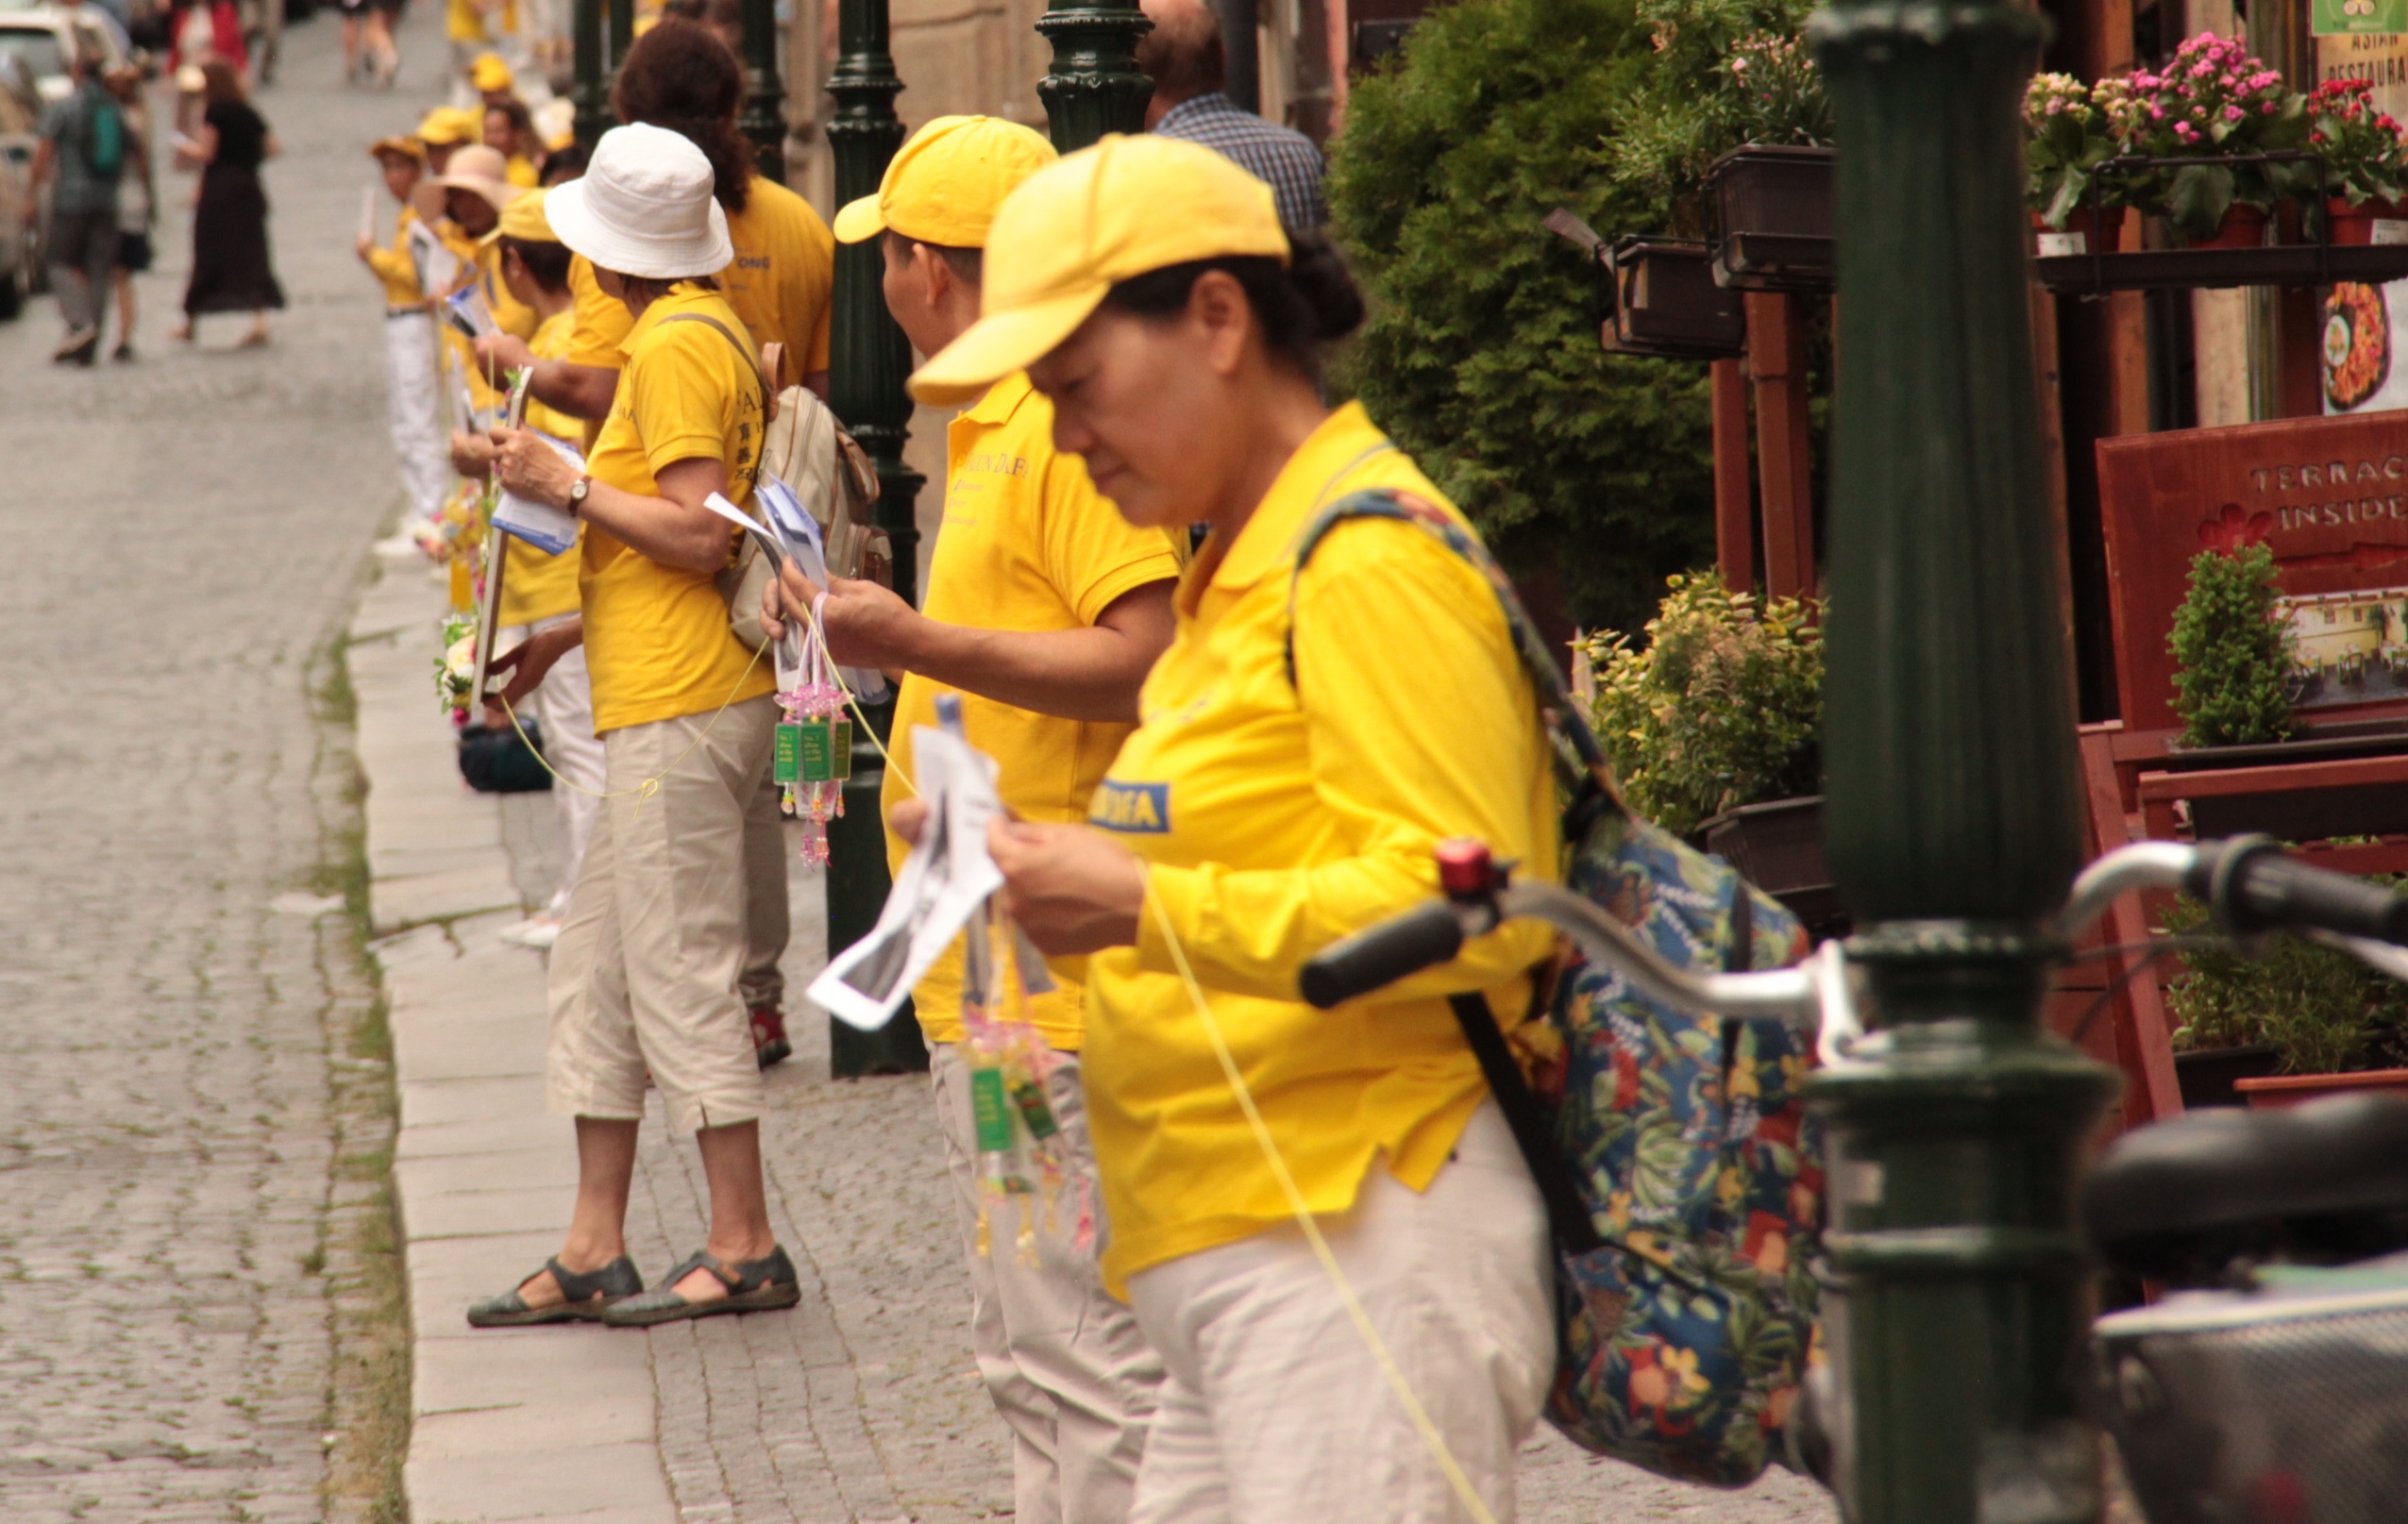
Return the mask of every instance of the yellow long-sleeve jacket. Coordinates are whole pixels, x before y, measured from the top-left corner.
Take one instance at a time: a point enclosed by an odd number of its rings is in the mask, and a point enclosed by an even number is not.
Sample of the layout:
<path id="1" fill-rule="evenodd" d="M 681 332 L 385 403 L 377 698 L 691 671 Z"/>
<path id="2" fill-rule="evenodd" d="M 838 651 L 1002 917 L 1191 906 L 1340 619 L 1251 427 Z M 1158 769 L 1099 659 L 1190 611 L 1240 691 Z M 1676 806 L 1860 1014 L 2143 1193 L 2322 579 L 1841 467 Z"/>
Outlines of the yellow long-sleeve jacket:
<path id="1" fill-rule="evenodd" d="M 1102 1269 L 1112 1290 L 1147 1266 L 1255 1234 L 1289 1214 L 1199 1021 L 1170 950 L 1173 935 L 1201 983 L 1280 1150 L 1316 1214 L 1344 1212 L 1373 1166 L 1420 1190 L 1436 1175 L 1487 1090 L 1444 995 L 1483 990 L 1502 1025 L 1517 1025 L 1527 1005 L 1527 971 L 1550 954 L 1552 933 L 1520 921 L 1470 944 L 1457 961 L 1330 1012 L 1305 1006 L 1295 985 L 1302 963 L 1333 942 L 1436 896 L 1435 844 L 1452 835 L 1482 839 L 1529 875 L 1556 876 L 1558 825 L 1550 762 L 1533 695 L 1493 593 L 1480 574 L 1423 529 L 1370 520 L 1339 526 L 1296 577 L 1295 542 L 1322 507 L 1356 489 L 1389 486 L 1453 509 L 1353 404 L 1332 415 L 1296 452 L 1225 554 L 1207 544 L 1180 585 L 1176 636 L 1142 688 L 1139 722 L 1093 795 L 1088 821 L 1118 835 L 1149 864 L 1150 899 L 1136 944 L 1088 960 L 1084 1082 L 1111 1232 Z M 1292 589 L 1294 680 L 1288 666 Z"/>
<path id="2" fill-rule="evenodd" d="M 410 229 L 417 220 L 415 210 L 405 204 L 399 209 L 394 240 L 388 247 L 372 247 L 365 258 L 370 268 L 384 285 L 387 306 L 394 309 L 422 306 L 425 296 L 416 266 L 410 253 Z"/>

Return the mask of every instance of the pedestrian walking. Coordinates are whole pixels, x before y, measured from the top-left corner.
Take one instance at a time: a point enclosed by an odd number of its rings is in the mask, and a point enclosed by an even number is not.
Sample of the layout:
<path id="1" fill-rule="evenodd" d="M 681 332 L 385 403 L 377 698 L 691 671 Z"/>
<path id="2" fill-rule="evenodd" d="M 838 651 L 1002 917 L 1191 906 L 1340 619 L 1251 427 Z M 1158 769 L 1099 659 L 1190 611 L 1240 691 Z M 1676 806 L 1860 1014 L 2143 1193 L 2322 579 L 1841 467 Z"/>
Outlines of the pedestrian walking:
<path id="1" fill-rule="evenodd" d="M 198 138 L 177 148 L 178 167 L 200 170 L 202 177 L 194 224 L 194 260 L 184 300 L 185 320 L 174 332 L 178 342 L 192 342 L 197 319 L 204 314 L 248 311 L 254 320 L 240 347 L 258 347 L 268 343 L 268 311 L 284 308 L 284 295 L 273 271 L 266 224 L 269 209 L 258 171 L 281 150 L 267 124 L 246 100 L 241 79 L 231 63 L 214 58 L 202 65 L 207 104 Z"/>
<path id="2" fill-rule="evenodd" d="M 1086 826 L 999 821 L 989 834 L 1010 913 L 1050 956 L 1086 958 L 1086 1091 L 1111 1233 L 1101 1266 L 1168 1367 L 1132 1510 L 1138 1524 L 1389 1524 L 1466 1518 L 1440 1448 L 1497 1520 L 1513 1516 L 1515 1451 L 1537 1420 L 1555 1359 L 1546 1219 L 1539 1196 L 1443 996 L 1479 991 L 1509 1031 L 1520 1023 L 1551 934 L 1523 922 L 1473 940 L 1453 963 L 1329 1013 L 1296 998 L 1298 969 L 1329 943 L 1431 897 L 1437 842 L 1468 835 L 1551 879 L 1559 850 L 1553 783 L 1533 695 L 1492 591 L 1464 561 L 1416 527 L 1356 519 L 1336 528 L 1299 576 L 1298 542 L 1322 511 L 1359 488 L 1391 488 L 1459 515 L 1356 403 L 1333 411 L 1319 397 L 1320 347 L 1360 323 L 1362 300 L 1326 241 L 1283 230 L 1267 185 L 1201 145 L 1151 136 L 1109 139 L 1031 176 L 994 219 L 981 320 L 913 377 L 920 401 L 952 403 L 1023 367 L 1054 407 L 1053 436 L 1135 525 L 1211 527 L 1179 590 L 1175 638 L 1144 684 L 1141 720 L 1097 787 Z M 1301 1229 L 1225 1070 L 1220 1042 L 1386 1355 L 1374 1356 Z M 1426 1440 L 1389 1387 L 1389 1366 L 1412 1389 L 1435 1429 Z"/>
<path id="3" fill-rule="evenodd" d="M 558 886 L 545 908 L 497 933 L 504 942 L 540 949 L 554 946 L 570 902 L 606 782 L 603 747 L 594 731 L 592 702 L 583 646 L 580 644 L 554 662 L 530 695 L 540 726 L 544 756 L 558 779 L 553 794 L 559 827 Z M 518 197 L 502 210 L 495 238 L 501 277 L 515 297 L 539 316 L 529 348 L 540 358 L 564 353 L 572 332 L 574 299 L 566 277 L 571 255 L 548 226 L 542 190 Z M 507 669 L 512 652 L 528 638 L 576 621 L 581 610 L 578 549 L 552 556 L 510 536 L 496 642 Z M 451 440 L 451 463 L 463 475 L 482 481 L 490 476 L 493 449 L 490 437 L 456 431 Z M 530 398 L 525 426 L 565 445 L 581 438 L 581 423 Z M 501 729 L 513 724 L 510 713 L 489 700 L 487 724 Z"/>
<path id="4" fill-rule="evenodd" d="M 714 493 L 743 505 L 751 495 L 767 398 L 755 352 L 712 277 L 733 256 L 708 158 L 678 133 L 634 125 L 604 135 L 584 177 L 546 193 L 550 227 L 631 313 L 621 394 L 580 472 L 530 429 L 497 430 L 496 471 L 507 490 L 583 519 L 581 620 L 531 636 L 509 668 L 508 700 L 521 703 L 568 648 L 583 644 L 606 775 L 605 797 L 549 967 L 548 1103 L 577 1118 L 581 1173 L 573 1219 L 560 1253 L 514 1288 L 471 1308 L 476 1327 L 593 1318 L 628 1325 L 792 1304 L 800 1298 L 795 1269 L 769 1227 L 758 1143 L 764 1086 L 735 982 L 745 949 L 745 812 L 770 770 L 774 673 L 736 640 L 714 576 L 731 561 L 733 528 L 704 506 Z M 696 1135 L 712 1198 L 708 1241 L 648 1293 L 625 1251 L 624 1222 L 648 1082 L 662 1090 L 670 1127 Z"/>
<path id="5" fill-rule="evenodd" d="M 999 790 L 1019 819 L 1074 822 L 1137 719 L 1138 686 L 1172 634 L 1171 596 L 1186 533 L 1133 527 L 1096 490 L 1081 461 L 1054 450 L 1052 406 L 1018 372 L 999 379 L 949 426 L 946 499 L 920 613 L 877 583 L 846 579 L 830 586 L 817 613 L 834 661 L 901 672 L 883 799 L 889 812 L 911 793 L 914 727 L 936 725 L 936 695 L 957 689 L 967 739 L 1000 764 Z M 1119 1524 L 1125 1520 L 1162 1370 L 1129 1312 L 1103 1289 L 1093 1239 L 1081 1243 L 1074 1211 L 1025 1234 L 1026 1253 L 1007 1247 L 1018 1230 L 1006 1219 L 993 1224 L 991 1252 L 980 1247 L 980 1152 L 964 1015 L 965 940 L 960 937 L 913 989 L 919 1023 L 932 1047 L 932 1079 L 973 1297 L 971 1331 L 979 1369 L 1014 1438 L 1015 1518 L 1033 1524 Z M 1045 139 L 1026 127 L 987 117 L 946 117 L 929 123 L 893 158 L 877 193 L 843 208 L 834 229 L 841 242 L 881 241 L 888 308 L 920 353 L 938 353 L 977 321 L 987 228 L 1006 194 L 1056 156 Z M 1052 1057 L 1044 1086 L 1064 1144 L 1068 1178 L 1057 1189 L 1078 1199 L 1096 1189 L 1080 1085 L 1084 993 L 1068 980 L 1028 1000 L 1027 1020 Z M 767 614 L 807 619 L 821 594 L 790 564 Z M 889 865 L 899 870 L 909 845 L 890 834 Z"/>
<path id="6" fill-rule="evenodd" d="M 383 285 L 389 419 L 392 439 L 413 520 L 429 525 L 440 515 L 450 484 L 450 466 L 439 423 L 438 356 L 434 321 L 427 307 L 424 237 L 413 201 L 425 175 L 425 146 L 413 138 L 384 138 L 371 147 L 388 192 L 397 203 L 395 235 L 389 246 L 379 248 L 364 231 L 356 243 L 358 255 Z"/>
<path id="7" fill-rule="evenodd" d="M 1153 26 L 1137 44 L 1137 64 L 1155 85 L 1144 114 L 1147 130 L 1162 136 L 1198 142 L 1220 152 L 1272 186 L 1283 226 L 1299 230 L 1317 229 L 1328 221 L 1322 187 L 1325 165 L 1320 148 L 1304 134 L 1240 108 L 1225 93 L 1225 53 L 1217 14 L 1206 0 L 1142 0 L 1142 8 Z"/>
<path id="8" fill-rule="evenodd" d="M 134 276 L 149 271 L 156 258 L 150 236 L 155 223 L 157 199 L 149 109 L 143 91 L 143 69 L 130 65 L 109 75 L 109 85 L 119 105 L 125 129 L 125 166 L 120 177 L 118 196 L 118 239 L 111 275 L 119 321 L 120 341 L 110 353 L 113 360 L 124 362 L 135 359 L 134 340 L 139 313 Z"/>
<path id="9" fill-rule="evenodd" d="M 800 374 L 800 382 L 825 400 L 834 281 L 834 240 L 825 223 L 802 197 L 754 172 L 752 147 L 735 126 L 742 97 L 742 76 L 733 56 L 707 28 L 671 17 L 655 25 L 631 46 L 613 86 L 613 106 L 621 122 L 671 129 L 694 143 L 714 168 L 714 194 L 728 225 L 734 258 L 715 276 L 757 348 L 778 343 Z M 766 775 L 748 818 L 746 862 L 749 933 L 742 983 L 763 1066 L 782 1061 L 792 1053 L 783 1017 L 782 959 L 789 938 L 786 855 L 776 783 Z M 532 367 L 532 394 L 573 416 L 599 420 L 612 407 L 631 317 L 599 286 L 587 261 L 571 266 L 578 302 L 574 339 L 564 359 L 546 361 L 506 338 L 479 342 L 479 363 L 505 368 Z"/>
<path id="10" fill-rule="evenodd" d="M 52 219 L 47 259 L 65 332 L 52 358 L 58 362 L 92 364 L 99 347 L 103 307 L 108 298 L 119 237 L 118 192 L 126 156 L 126 133 L 122 109 L 102 76 L 104 61 L 97 44 L 77 31 L 70 65 L 71 92 L 45 110 L 30 171 L 33 193 L 25 199 L 27 227 L 37 226 L 44 183 L 53 181 L 49 198 Z"/>

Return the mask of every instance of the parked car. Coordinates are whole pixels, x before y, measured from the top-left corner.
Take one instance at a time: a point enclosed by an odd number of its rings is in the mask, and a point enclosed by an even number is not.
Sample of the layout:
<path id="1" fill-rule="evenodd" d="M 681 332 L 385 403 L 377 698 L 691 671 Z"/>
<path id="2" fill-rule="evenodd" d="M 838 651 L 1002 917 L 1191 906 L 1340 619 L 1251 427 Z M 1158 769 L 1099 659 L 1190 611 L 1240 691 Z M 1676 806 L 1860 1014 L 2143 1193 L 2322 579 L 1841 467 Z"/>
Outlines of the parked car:
<path id="1" fill-rule="evenodd" d="M 76 16 L 64 8 L 37 5 L 21 9 L 0 10 L 0 55 L 14 55 L 32 75 L 40 99 L 45 103 L 65 98 L 74 89 L 69 66 L 79 30 L 89 45 L 97 46 L 110 71 L 123 67 L 127 58 L 107 25 Z"/>
<path id="2" fill-rule="evenodd" d="M 33 200 L 30 172 L 41 108 L 40 96 L 30 71 L 13 55 L 0 55 L 0 320 L 13 319 L 20 313 L 25 296 L 34 290 L 40 275 L 37 240 L 25 215 Z"/>

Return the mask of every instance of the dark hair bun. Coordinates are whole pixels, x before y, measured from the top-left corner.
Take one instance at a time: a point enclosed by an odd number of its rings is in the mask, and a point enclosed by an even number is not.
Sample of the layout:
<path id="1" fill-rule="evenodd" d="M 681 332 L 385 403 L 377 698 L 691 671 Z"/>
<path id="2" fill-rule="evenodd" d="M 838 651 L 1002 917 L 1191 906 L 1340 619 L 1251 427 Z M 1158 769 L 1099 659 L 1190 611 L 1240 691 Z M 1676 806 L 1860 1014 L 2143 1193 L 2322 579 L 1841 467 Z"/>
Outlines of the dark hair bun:
<path id="1" fill-rule="evenodd" d="M 1325 233 L 1318 230 L 1289 232 L 1291 254 L 1287 277 L 1310 318 L 1312 337 L 1322 343 L 1340 340 L 1358 328 L 1366 317 L 1365 303 L 1344 256 Z"/>

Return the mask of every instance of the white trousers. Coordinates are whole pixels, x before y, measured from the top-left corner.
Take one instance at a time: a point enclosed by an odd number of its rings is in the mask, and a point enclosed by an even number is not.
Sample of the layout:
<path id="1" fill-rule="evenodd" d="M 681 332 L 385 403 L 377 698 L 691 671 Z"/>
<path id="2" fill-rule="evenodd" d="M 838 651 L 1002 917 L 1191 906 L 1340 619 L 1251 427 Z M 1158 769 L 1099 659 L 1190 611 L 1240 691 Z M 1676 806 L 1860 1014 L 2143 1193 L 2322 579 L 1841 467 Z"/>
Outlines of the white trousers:
<path id="1" fill-rule="evenodd" d="M 441 511 L 451 481 L 450 455 L 438 420 L 440 400 L 434 331 L 430 315 L 413 311 L 386 317 L 390 429 L 413 518 L 433 519 Z"/>
<path id="2" fill-rule="evenodd" d="M 1015 1524 L 1124 1524 L 1163 1371 L 1130 1312 L 1103 1291 L 1096 1261 L 1105 1231 L 1097 1199 L 1096 1243 L 1083 1252 L 1074 1244 L 1079 1185 L 1094 1199 L 1095 1174 L 1075 1054 L 1066 1054 L 1046 1086 L 1049 1101 L 1070 1149 L 1070 1175 L 1057 1202 L 1059 1232 L 1047 1233 L 1040 1216 L 1035 1235 L 1036 1264 L 1023 1264 L 1016 1246 L 1024 1198 L 990 1211 L 990 1254 L 977 1252 L 978 1162 L 968 1062 L 957 1044 L 932 1047 L 931 1073 L 971 1283 L 973 1346 L 978 1366 L 998 1411 L 1014 1433 Z"/>
<path id="3" fill-rule="evenodd" d="M 605 788 L 604 746 L 594 731 L 591 692 L 584 646 L 575 646 L 551 668 L 532 696 L 543 737 L 546 759 L 560 776 L 553 790 L 562 842 L 556 891 L 547 913 L 563 917 L 580 873 Z M 574 615 L 538 621 L 531 628 L 540 631 Z"/>
<path id="4" fill-rule="evenodd" d="M 1139 1477 L 1132 1524 L 1447 1524 L 1470 1519 L 1299 1230 L 1291 1224 L 1147 1268 L 1128 1281 L 1137 1319 L 1169 1371 Z M 1555 1346 L 1547 1227 L 1542 1204 L 1497 1107 L 1484 1102 L 1427 1191 L 1416 1194 L 1375 1165 L 1348 1214 L 1321 1222 L 1336 1258 L 1408 1384 L 1494 1519 L 1513 1519 L 1515 1452 L 1533 1429 L 1552 1379 Z"/>

